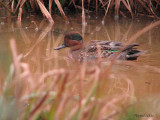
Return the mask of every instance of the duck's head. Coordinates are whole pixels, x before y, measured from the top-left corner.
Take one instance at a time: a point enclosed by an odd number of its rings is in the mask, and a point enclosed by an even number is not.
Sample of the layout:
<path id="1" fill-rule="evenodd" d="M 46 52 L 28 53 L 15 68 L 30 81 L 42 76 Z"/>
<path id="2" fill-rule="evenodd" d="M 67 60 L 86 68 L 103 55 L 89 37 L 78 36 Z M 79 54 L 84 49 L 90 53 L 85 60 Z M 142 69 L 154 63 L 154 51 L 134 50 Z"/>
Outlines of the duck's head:
<path id="1" fill-rule="evenodd" d="M 62 45 L 61 45 L 56 48 L 54 48 L 54 50 L 58 50 L 66 47 L 69 47 L 73 50 L 77 50 L 81 48 L 83 43 L 83 39 L 81 35 L 77 32 L 69 32 L 67 33 L 66 33 L 64 37 L 64 41 Z"/>

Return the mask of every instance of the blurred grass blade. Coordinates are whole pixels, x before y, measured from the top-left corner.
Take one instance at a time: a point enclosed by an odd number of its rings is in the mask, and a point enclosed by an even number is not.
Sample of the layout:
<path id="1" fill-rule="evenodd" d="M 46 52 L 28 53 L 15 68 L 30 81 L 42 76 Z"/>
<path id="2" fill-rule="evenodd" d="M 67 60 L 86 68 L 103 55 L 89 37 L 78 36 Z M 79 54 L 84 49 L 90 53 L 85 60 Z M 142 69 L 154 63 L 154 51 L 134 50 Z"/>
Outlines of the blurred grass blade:
<path id="1" fill-rule="evenodd" d="M 46 17 L 50 23 L 54 24 L 54 22 L 50 14 L 46 8 L 45 8 L 44 4 L 41 4 L 43 3 L 39 0 L 37 0 L 37 2 L 41 10 L 41 11 Z"/>
<path id="2" fill-rule="evenodd" d="M 14 12 L 14 8 L 15 0 L 13 0 L 11 5 L 11 9 L 13 13 Z"/>
<path id="3" fill-rule="evenodd" d="M 14 68 L 12 63 L 10 66 L 9 72 L 6 79 L 5 80 L 4 84 L 3 85 L 3 91 L 4 93 L 8 93 L 8 86 L 7 86 L 11 81 L 13 77 L 14 73 Z"/>
<path id="4" fill-rule="evenodd" d="M 14 67 L 14 71 L 15 79 L 18 80 L 19 80 L 20 68 L 20 63 L 18 57 L 17 48 L 16 43 L 14 39 L 11 39 L 10 42 L 11 49 L 13 62 Z"/>
<path id="5" fill-rule="evenodd" d="M 60 119 L 62 115 L 60 115 L 64 113 L 64 109 L 67 102 L 69 98 L 68 95 L 64 94 L 66 95 L 63 95 L 63 98 L 61 99 L 61 103 L 60 101 L 58 108 L 57 106 L 56 114 L 54 118 L 56 120 L 60 120 Z"/>
<path id="6" fill-rule="evenodd" d="M 82 0 L 82 25 L 85 25 L 85 18 L 84 5 L 84 0 Z"/>
<path id="7" fill-rule="evenodd" d="M 32 111 L 29 116 L 29 120 L 30 119 L 33 117 L 34 118 L 35 117 L 37 116 L 35 116 L 37 111 L 41 109 L 40 108 L 44 103 L 48 96 L 48 91 L 40 101 L 38 105 L 36 106 L 35 107 Z"/>
<path id="8" fill-rule="evenodd" d="M 18 27 L 21 27 L 22 17 L 22 11 L 23 13 L 22 8 L 19 8 L 18 18 L 17 19 L 17 23 Z"/>

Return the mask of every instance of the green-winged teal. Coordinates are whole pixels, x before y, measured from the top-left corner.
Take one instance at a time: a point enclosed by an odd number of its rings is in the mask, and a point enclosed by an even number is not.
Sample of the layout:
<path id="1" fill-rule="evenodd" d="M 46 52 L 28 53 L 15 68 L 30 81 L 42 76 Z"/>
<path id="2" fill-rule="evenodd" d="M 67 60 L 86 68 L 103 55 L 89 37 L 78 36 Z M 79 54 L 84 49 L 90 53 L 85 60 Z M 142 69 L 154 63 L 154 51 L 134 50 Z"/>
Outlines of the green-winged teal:
<path id="1" fill-rule="evenodd" d="M 119 55 L 117 57 L 118 60 L 136 60 L 138 56 L 144 53 L 145 52 L 136 49 L 135 46 L 140 46 L 136 43 L 135 43 L 127 45 L 122 44 L 122 42 L 113 41 L 109 41 L 93 40 L 84 45 L 83 43 L 83 39 L 81 35 L 77 32 L 69 32 L 65 34 L 64 40 L 63 44 L 54 49 L 54 50 L 58 50 L 66 47 L 70 47 L 71 48 L 69 52 L 69 57 L 72 59 L 80 61 L 91 61 L 96 60 L 99 58 L 104 61 L 105 60 L 111 60 L 115 55 Z"/>

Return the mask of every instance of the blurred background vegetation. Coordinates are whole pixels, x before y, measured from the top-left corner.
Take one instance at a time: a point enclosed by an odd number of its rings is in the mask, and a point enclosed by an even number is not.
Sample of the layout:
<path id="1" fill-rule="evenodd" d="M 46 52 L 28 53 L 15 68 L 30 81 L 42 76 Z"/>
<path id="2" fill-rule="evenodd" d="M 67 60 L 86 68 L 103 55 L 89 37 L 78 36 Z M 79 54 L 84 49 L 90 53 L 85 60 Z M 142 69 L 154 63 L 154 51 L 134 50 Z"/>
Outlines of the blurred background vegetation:
<path id="1" fill-rule="evenodd" d="M 96 13 L 98 15 L 102 15 L 104 20 L 107 15 L 109 16 L 113 16 L 117 18 L 121 17 L 130 17 L 134 18 L 136 16 L 145 16 L 153 18 L 158 18 L 159 20 L 160 12 L 160 4 L 159 0 L 1 0 L 0 2 L 0 6 L 5 8 L 7 11 L 13 15 L 19 15 L 21 18 L 21 15 L 27 13 L 31 13 L 40 14 L 40 12 L 45 16 L 47 17 L 49 21 L 53 23 L 55 21 L 52 19 L 52 15 L 56 14 L 61 13 L 65 20 L 68 20 L 68 14 L 80 12 L 78 13 L 82 13 L 82 17 L 85 17 L 86 14 L 92 13 Z"/>

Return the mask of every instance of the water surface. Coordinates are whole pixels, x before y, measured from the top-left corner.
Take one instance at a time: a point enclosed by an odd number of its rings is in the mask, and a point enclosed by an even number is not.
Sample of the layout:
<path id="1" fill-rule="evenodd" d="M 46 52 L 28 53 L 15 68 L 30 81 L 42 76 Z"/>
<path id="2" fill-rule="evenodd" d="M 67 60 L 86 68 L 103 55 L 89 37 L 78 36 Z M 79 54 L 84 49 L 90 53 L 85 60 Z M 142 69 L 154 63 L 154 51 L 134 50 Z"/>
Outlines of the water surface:
<path id="1" fill-rule="evenodd" d="M 5 18 L 1 18 L 0 31 L 0 78 L 3 79 L 7 76 L 12 59 L 10 47 L 10 40 L 15 39 L 17 44 L 18 54 L 22 54 L 23 58 L 22 59 L 24 62 L 29 63 L 31 71 L 34 73 L 44 72 L 52 69 L 53 68 L 68 67 L 69 70 L 73 64 L 68 61 L 66 56 L 69 49 L 67 48 L 63 50 L 57 51 L 52 50 L 63 42 L 64 33 L 67 31 L 76 31 L 81 33 L 84 39 L 84 43 L 85 43 L 91 40 L 109 40 L 125 42 L 133 35 L 139 30 L 148 25 L 153 21 L 149 20 L 139 19 L 131 20 L 123 19 L 116 21 L 111 18 L 107 18 L 104 25 L 101 22 L 100 18 L 91 17 L 91 18 L 86 20 L 87 24 L 86 26 L 82 26 L 81 22 L 81 18 L 73 16 L 74 17 L 70 17 L 70 22 L 66 23 L 61 17 L 55 16 L 55 23 L 52 27 L 47 21 L 41 18 L 33 16 L 29 16 L 22 22 L 22 26 L 18 27 L 14 18 L 12 20 L 8 20 Z M 134 87 L 134 92 L 136 99 L 136 105 L 146 109 L 147 113 L 155 112 L 158 113 L 160 108 L 160 71 L 160 36 L 159 32 L 160 30 L 160 26 L 158 26 L 153 29 L 145 33 L 131 43 L 139 43 L 140 45 L 138 49 L 147 51 L 146 53 L 138 58 L 138 61 L 131 62 L 122 64 L 120 63 L 115 64 L 112 69 L 111 74 L 113 74 L 113 78 L 109 82 L 108 87 L 112 88 L 117 88 L 109 91 L 112 95 L 118 92 L 120 87 L 127 86 L 127 82 L 122 79 L 117 78 L 120 75 L 124 75 L 130 80 L 131 80 Z M 107 67 L 105 63 L 102 63 L 100 68 Z"/>

